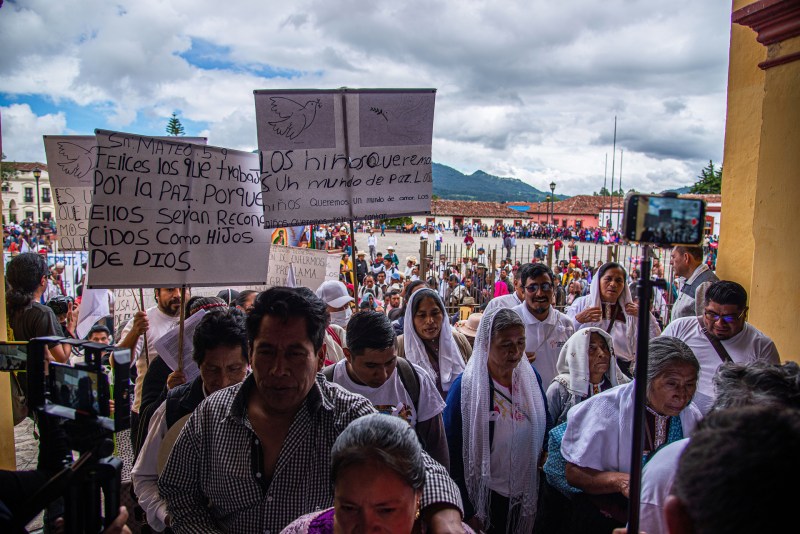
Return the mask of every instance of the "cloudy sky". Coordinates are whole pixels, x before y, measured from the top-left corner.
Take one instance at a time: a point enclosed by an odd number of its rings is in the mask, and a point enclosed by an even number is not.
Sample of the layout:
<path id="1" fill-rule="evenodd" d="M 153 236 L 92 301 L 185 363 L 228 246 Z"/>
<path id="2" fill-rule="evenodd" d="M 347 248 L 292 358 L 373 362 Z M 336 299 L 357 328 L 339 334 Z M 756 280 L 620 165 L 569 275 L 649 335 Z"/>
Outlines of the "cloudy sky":
<path id="1" fill-rule="evenodd" d="M 205 0 L 6 0 L 0 10 L 0 112 L 2 116 L 3 151 L 11 161 L 45 161 L 42 134 L 92 134 L 95 127 L 161 136 L 171 112 L 177 112 L 188 135 L 207 136 L 211 145 L 250 150 L 257 148 L 253 89 L 367 87 L 432 87 L 437 89 L 433 150 L 434 160 L 469 174 L 479 169 L 493 174 L 520 178 L 543 191 L 553 179 L 560 193 L 574 195 L 599 190 L 606 172 L 610 181 L 614 115 L 617 119 L 616 179 L 622 149 L 622 186 L 648 192 L 692 184 L 707 160 L 722 161 L 730 23 L 730 1 L 713 0 L 604 0 L 545 1 L 409 0 L 235 0 L 224 2 Z"/>

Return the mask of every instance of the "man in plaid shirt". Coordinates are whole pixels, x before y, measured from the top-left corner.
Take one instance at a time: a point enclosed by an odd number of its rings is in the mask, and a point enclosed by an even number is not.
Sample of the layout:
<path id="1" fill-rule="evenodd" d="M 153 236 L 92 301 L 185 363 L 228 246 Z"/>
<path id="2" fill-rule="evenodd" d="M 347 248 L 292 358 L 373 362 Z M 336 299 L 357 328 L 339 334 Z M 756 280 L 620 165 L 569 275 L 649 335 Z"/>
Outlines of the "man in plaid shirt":
<path id="1" fill-rule="evenodd" d="M 323 363 L 323 339 L 329 319 L 325 304 L 306 288 L 277 287 L 260 294 L 247 321 L 252 373 L 244 382 L 213 394 L 196 409 L 177 440 L 159 482 L 159 491 L 167 503 L 172 527 L 175 532 L 224 532 L 276 534 L 298 516 L 332 506 L 333 496 L 329 476 L 331 447 L 338 436 L 351 421 L 376 411 L 367 399 L 329 383 L 318 373 Z M 432 532 L 463 532 L 461 521 L 461 501 L 457 487 L 443 467 L 426 455 L 427 478 L 422 500 L 423 516 Z"/>

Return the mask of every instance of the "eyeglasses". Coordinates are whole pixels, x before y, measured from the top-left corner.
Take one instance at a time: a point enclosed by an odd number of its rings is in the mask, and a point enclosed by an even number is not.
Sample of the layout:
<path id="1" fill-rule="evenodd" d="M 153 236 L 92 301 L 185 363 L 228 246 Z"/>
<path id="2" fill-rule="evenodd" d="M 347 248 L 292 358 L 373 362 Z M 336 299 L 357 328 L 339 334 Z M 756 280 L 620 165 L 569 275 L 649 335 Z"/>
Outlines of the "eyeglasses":
<path id="1" fill-rule="evenodd" d="M 738 315 L 734 314 L 730 314 L 720 315 L 715 313 L 708 310 L 704 311 L 704 317 L 709 320 L 713 322 L 717 322 L 720 318 L 726 323 L 733 323 L 739 320 L 744 316 L 748 309 L 746 306 Z"/>
<path id="2" fill-rule="evenodd" d="M 540 284 L 530 284 L 524 288 L 530 293 L 535 293 L 541 289 L 542 292 L 548 292 L 552 290 L 554 284 L 548 283 L 544 283 Z"/>

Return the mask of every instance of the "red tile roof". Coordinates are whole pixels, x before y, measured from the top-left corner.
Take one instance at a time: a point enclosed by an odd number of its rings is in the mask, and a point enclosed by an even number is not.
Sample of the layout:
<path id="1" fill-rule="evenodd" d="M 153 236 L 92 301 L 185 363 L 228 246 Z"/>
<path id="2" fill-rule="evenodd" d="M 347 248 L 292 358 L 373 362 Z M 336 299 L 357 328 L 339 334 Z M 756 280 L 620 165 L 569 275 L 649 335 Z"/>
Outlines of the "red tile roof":
<path id="1" fill-rule="evenodd" d="M 525 219 L 525 213 L 507 207 L 507 206 L 497 202 L 464 201 L 450 200 L 432 200 L 432 206 L 431 210 L 433 215 L 448 216 L 455 216 L 481 218 L 492 218 Z"/>
<path id="2" fill-rule="evenodd" d="M 46 163 L 34 162 L 11 162 L 6 160 L 1 163 L 4 168 L 12 168 L 15 170 L 22 172 L 31 172 L 35 169 L 38 168 L 44 172 L 48 171 Z"/>
<path id="3" fill-rule="evenodd" d="M 612 197 L 608 196 L 579 195 L 553 203 L 553 210 L 555 214 L 562 215 L 599 215 L 600 211 L 610 209 Z M 550 208 L 550 202 L 527 203 L 523 202 L 508 203 L 519 206 L 524 205 L 530 206 L 526 214 L 539 213 L 546 213 Z M 707 194 L 685 194 L 678 197 L 683 198 L 692 198 L 705 200 L 707 204 L 714 203 L 721 203 L 721 195 Z M 621 208 L 624 198 L 614 197 L 613 202 L 614 210 Z"/>

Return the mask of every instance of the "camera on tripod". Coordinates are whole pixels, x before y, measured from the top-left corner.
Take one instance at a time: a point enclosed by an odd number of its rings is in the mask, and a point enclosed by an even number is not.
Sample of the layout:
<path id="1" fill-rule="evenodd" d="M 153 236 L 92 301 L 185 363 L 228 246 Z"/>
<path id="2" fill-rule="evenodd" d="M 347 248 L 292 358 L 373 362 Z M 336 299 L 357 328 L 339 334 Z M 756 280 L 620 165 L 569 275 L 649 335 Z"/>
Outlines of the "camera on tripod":
<path id="1" fill-rule="evenodd" d="M 113 434 L 130 428 L 130 350 L 84 341 L 54 337 L 33 338 L 28 344 L 5 343 L 0 354 L 0 370 L 18 372 L 24 367 L 27 371 L 27 405 L 39 420 L 55 420 L 55 424 L 62 424 L 67 435 L 61 439 L 68 440 L 69 448 L 80 451 L 80 458 L 67 465 L 30 497 L 22 509 L 14 511 L 14 532 L 24 532 L 24 526 L 50 503 L 59 498 L 64 497 L 64 524 L 66 533 L 97 533 L 112 523 L 119 512 L 122 463 L 120 459 L 113 457 Z M 70 365 L 46 361 L 45 347 L 57 343 L 69 343 L 84 353 L 84 362 Z M 103 361 L 110 361 L 114 372 L 108 371 Z"/>

